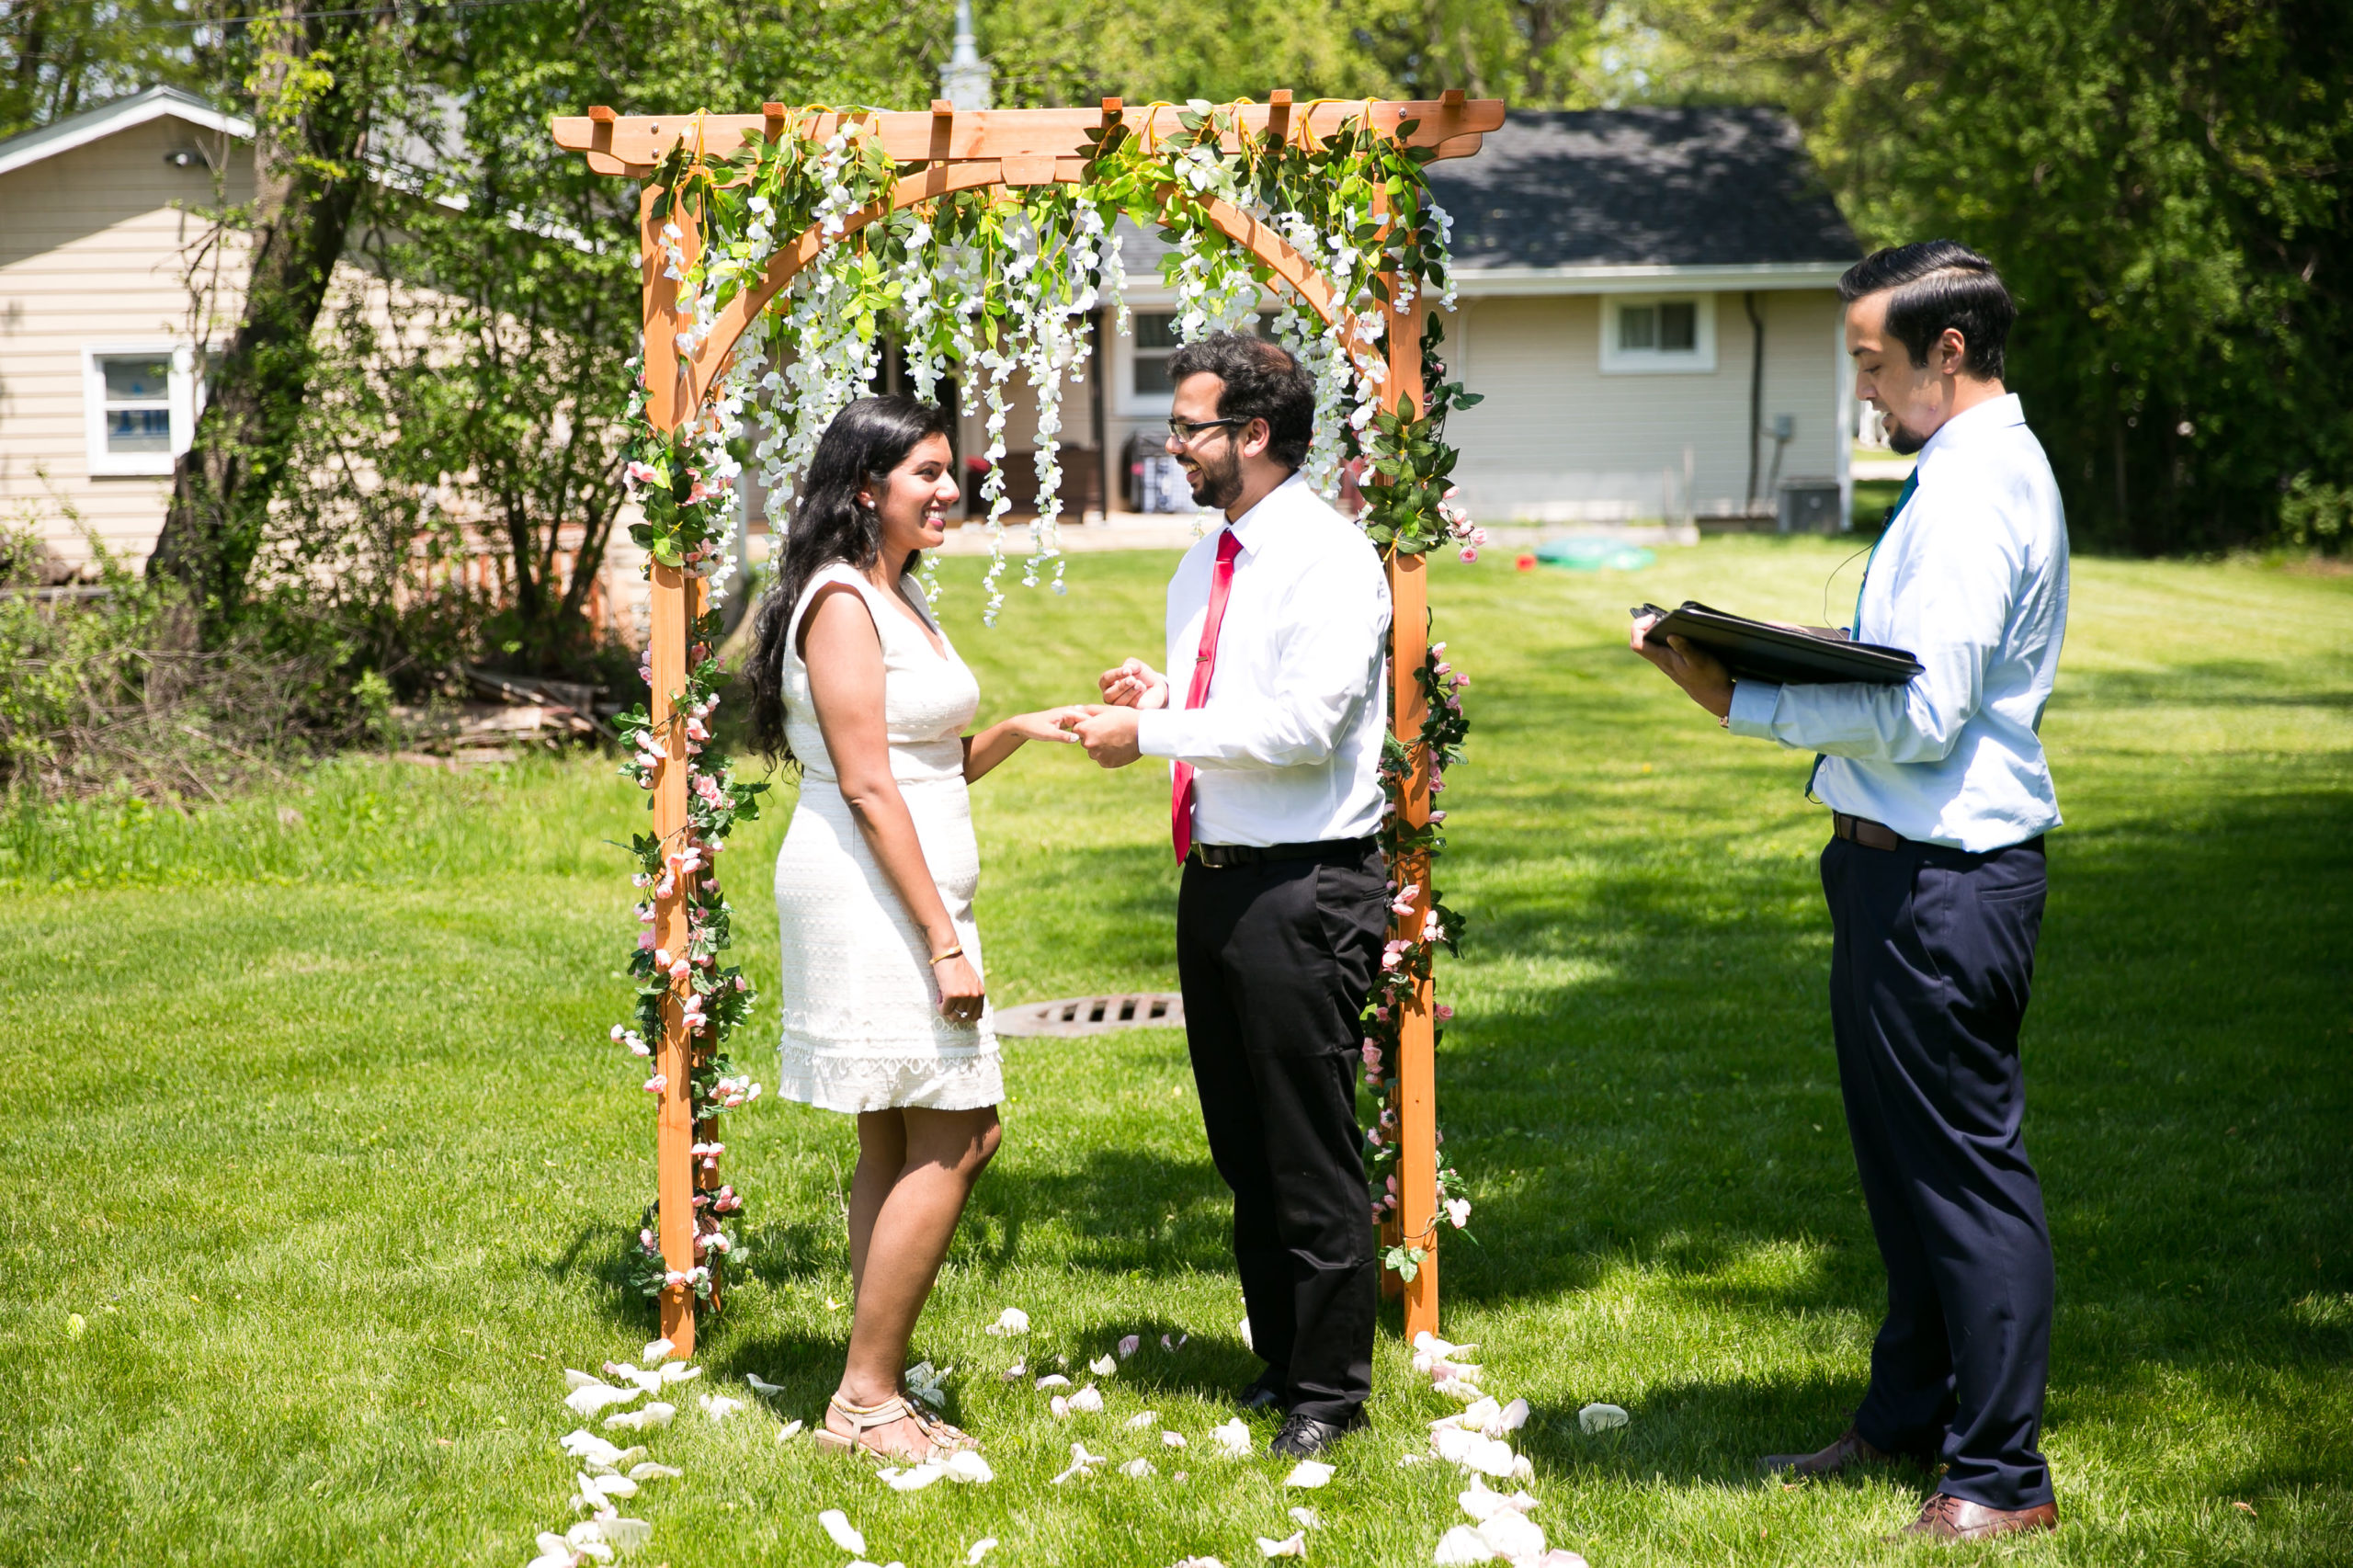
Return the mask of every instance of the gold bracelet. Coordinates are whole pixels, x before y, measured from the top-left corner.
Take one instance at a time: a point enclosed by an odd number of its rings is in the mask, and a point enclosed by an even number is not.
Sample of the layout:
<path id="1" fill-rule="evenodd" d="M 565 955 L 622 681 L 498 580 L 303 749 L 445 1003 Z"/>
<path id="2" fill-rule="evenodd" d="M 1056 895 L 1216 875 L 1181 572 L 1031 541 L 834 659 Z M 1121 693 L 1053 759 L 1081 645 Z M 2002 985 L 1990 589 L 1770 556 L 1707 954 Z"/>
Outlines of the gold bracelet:
<path id="1" fill-rule="evenodd" d="M 951 945 L 949 949 L 931 957 L 928 962 L 934 966 L 951 958 L 958 958 L 963 956 L 963 950 L 961 945 Z"/>

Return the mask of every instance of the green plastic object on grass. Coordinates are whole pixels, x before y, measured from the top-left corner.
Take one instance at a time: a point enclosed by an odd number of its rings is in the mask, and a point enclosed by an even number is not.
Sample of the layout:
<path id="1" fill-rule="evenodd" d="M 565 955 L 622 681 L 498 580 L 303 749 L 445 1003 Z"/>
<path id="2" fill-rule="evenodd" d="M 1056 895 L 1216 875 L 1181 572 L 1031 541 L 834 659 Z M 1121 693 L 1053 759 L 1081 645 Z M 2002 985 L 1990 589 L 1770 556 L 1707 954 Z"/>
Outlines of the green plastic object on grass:
<path id="1" fill-rule="evenodd" d="M 1568 538 L 1547 541 L 1535 551 L 1539 562 L 1578 572 L 1592 572 L 1603 570 L 1635 571 L 1654 563 L 1656 555 L 1652 550 L 1607 539 Z"/>

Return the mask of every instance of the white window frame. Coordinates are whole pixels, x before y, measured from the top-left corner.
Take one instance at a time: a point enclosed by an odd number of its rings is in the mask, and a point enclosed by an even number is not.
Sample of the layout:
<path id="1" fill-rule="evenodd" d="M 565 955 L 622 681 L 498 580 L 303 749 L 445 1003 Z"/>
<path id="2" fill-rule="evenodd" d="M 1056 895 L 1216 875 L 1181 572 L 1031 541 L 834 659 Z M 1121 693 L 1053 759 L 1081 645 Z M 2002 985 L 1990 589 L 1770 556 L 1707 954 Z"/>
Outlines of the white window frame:
<path id="1" fill-rule="evenodd" d="M 1111 413 L 1117 416 L 1131 417 L 1166 415 L 1173 408 L 1173 392 L 1160 393 L 1139 392 L 1134 390 L 1133 374 L 1136 358 L 1136 344 L 1132 333 L 1118 331 L 1107 312 L 1106 326 L 1112 347 Z M 1177 314 L 1175 305 L 1156 306 L 1131 303 L 1131 314 Z"/>
<path id="2" fill-rule="evenodd" d="M 1604 294 L 1600 296 L 1599 369 L 1604 374 L 1711 374 L 1717 369 L 1716 295 L 1711 292 Z M 1620 347 L 1619 313 L 1627 307 L 1656 306 L 1688 302 L 1695 307 L 1694 347 L 1690 350 L 1626 349 Z"/>
<path id="3" fill-rule="evenodd" d="M 92 476 L 153 476 L 171 474 L 177 458 L 191 446 L 198 407 L 192 353 L 187 346 L 152 339 L 87 344 L 83 347 L 87 460 Z M 162 453 L 113 453 L 107 449 L 105 380 L 101 362 L 109 358 L 167 358 L 171 364 L 168 392 L 170 451 Z"/>

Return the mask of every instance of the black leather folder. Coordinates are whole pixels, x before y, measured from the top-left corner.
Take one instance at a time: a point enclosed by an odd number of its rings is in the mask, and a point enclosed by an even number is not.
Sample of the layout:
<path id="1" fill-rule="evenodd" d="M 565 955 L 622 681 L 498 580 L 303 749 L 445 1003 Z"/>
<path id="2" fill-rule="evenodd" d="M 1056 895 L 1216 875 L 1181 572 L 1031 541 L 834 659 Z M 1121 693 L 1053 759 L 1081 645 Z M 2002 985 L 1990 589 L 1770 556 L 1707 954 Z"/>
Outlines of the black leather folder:
<path id="1" fill-rule="evenodd" d="M 1669 612 L 1651 604 L 1635 608 L 1631 614 L 1662 617 L 1645 634 L 1646 642 L 1678 635 L 1715 654 L 1734 676 L 1786 684 L 1867 683 L 1902 685 L 1924 671 L 1908 650 L 1847 641 L 1842 637 L 1797 631 L 1722 612 L 1692 600 Z"/>

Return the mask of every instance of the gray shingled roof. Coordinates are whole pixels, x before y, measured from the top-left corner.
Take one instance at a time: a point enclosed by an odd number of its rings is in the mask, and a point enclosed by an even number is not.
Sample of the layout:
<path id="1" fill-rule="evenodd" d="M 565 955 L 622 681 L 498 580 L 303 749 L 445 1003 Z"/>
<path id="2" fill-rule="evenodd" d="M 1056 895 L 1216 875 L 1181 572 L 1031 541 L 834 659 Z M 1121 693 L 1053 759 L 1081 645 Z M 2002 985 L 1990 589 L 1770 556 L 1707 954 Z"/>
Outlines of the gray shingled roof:
<path id="1" fill-rule="evenodd" d="M 1797 128 L 1785 113 L 1769 108 L 1635 108 L 1588 111 L 1511 111 L 1501 129 L 1486 133 L 1479 154 L 1430 165 L 1433 192 L 1454 218 L 1453 253 L 1459 269 L 1631 265 L 1725 266 L 1853 261 L 1862 253 L 1804 152 Z"/>

